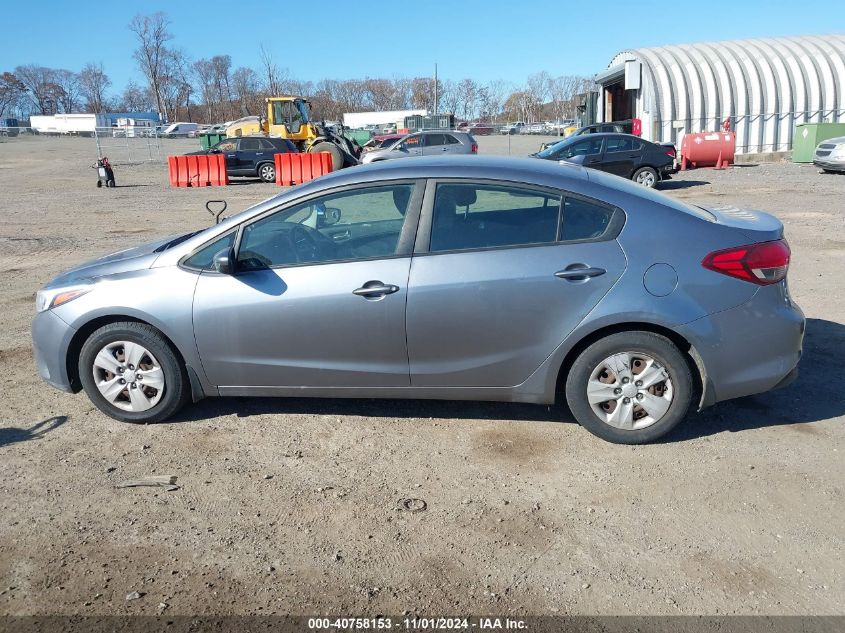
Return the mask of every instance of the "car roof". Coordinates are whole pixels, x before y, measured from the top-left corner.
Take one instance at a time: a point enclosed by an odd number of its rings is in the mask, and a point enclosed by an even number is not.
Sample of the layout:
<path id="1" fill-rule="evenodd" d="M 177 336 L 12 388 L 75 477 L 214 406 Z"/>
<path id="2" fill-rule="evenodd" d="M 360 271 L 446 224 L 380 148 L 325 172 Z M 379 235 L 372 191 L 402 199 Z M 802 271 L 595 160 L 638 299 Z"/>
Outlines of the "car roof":
<path id="1" fill-rule="evenodd" d="M 416 157 L 374 162 L 337 171 L 296 188 L 301 193 L 354 184 L 385 180 L 396 180 L 428 178 L 463 178 L 513 181 L 531 184 L 564 187 L 567 180 L 588 181 L 587 171 L 584 167 L 573 164 L 561 165 L 557 162 L 531 158 L 467 155 Z"/>

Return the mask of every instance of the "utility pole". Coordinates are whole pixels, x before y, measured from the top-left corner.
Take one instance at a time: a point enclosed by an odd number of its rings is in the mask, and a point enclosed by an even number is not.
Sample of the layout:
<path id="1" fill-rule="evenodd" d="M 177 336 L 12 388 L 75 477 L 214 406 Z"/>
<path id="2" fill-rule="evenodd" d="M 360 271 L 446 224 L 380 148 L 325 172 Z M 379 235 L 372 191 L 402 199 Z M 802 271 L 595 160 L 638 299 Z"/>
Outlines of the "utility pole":
<path id="1" fill-rule="evenodd" d="M 434 111 L 431 113 L 434 115 L 438 114 L 438 105 L 437 82 L 438 82 L 437 75 L 437 63 L 435 63 L 434 68 Z"/>

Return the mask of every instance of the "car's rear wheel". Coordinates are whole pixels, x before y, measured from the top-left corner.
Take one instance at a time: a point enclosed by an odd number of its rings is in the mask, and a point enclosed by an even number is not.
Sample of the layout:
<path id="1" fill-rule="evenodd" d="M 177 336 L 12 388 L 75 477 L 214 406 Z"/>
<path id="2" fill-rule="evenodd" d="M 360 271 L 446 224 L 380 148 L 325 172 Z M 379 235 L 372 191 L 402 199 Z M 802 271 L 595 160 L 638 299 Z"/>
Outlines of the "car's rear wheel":
<path id="1" fill-rule="evenodd" d="M 259 166 L 258 170 L 258 174 L 261 180 L 267 183 L 276 183 L 276 174 L 275 165 L 270 163 L 264 163 Z"/>
<path id="2" fill-rule="evenodd" d="M 118 322 L 104 326 L 93 332 L 83 345 L 79 359 L 79 375 L 84 389 L 91 400 L 102 412 L 120 421 L 139 423 L 159 422 L 168 419 L 180 409 L 190 398 L 189 384 L 185 368 L 173 347 L 158 330 L 148 325 L 135 322 Z"/>
<path id="3" fill-rule="evenodd" d="M 650 167 L 644 167 L 637 170 L 633 175 L 632 180 L 637 183 L 648 188 L 653 188 L 657 183 L 659 178 L 656 170 Z"/>
<path id="4" fill-rule="evenodd" d="M 577 358 L 570 369 L 566 382 L 566 396 L 569 407 L 578 422 L 592 433 L 608 441 L 625 444 L 640 444 L 655 440 L 670 431 L 687 415 L 692 398 L 693 383 L 690 367 L 680 350 L 666 337 L 650 332 L 632 331 L 613 334 L 590 345 Z"/>

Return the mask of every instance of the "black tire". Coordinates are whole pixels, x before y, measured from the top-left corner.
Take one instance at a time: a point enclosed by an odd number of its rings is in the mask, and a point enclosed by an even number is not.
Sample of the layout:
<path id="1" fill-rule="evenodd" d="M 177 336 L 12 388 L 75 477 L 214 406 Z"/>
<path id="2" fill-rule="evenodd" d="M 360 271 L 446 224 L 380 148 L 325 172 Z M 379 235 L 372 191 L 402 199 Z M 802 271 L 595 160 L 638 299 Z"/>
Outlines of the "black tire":
<path id="1" fill-rule="evenodd" d="M 659 180 L 659 176 L 656 170 L 651 167 L 642 167 L 634 172 L 632 176 L 632 180 L 637 183 L 648 188 L 654 188 Z"/>
<path id="2" fill-rule="evenodd" d="M 276 178 L 275 165 L 272 163 L 263 163 L 258 166 L 257 171 L 257 175 L 263 182 L 267 183 L 271 183 L 275 184 Z"/>
<path id="3" fill-rule="evenodd" d="M 345 160 L 343 153 L 335 144 L 325 141 L 314 144 L 309 150 L 309 153 L 329 152 L 332 157 L 332 171 L 336 171 L 343 168 Z"/>
<path id="4" fill-rule="evenodd" d="M 185 368 L 178 354 L 169 341 L 155 328 L 149 325 L 135 322 L 116 322 L 102 327 L 92 333 L 82 346 L 78 366 L 81 383 L 86 393 L 95 406 L 108 416 L 120 421 L 134 423 L 153 423 L 167 420 L 182 408 L 190 399 L 189 379 Z M 140 344 L 150 352 L 158 362 L 164 374 L 163 395 L 153 407 L 144 411 L 135 412 L 122 409 L 111 404 L 100 392 L 95 383 L 93 372 L 95 357 L 105 346 L 116 341 L 126 341 Z"/>
<path id="5" fill-rule="evenodd" d="M 102 188 L 103 183 L 102 182 L 101 180 L 98 180 L 96 184 L 97 188 Z"/>
<path id="6" fill-rule="evenodd" d="M 575 360 L 566 378 L 566 398 L 570 409 L 579 424 L 595 435 L 610 442 L 622 444 L 642 444 L 656 440 L 667 433 L 683 420 L 689 410 L 693 394 L 693 381 L 690 365 L 684 355 L 675 344 L 665 337 L 651 332 L 639 331 L 630 331 L 612 334 L 588 346 Z M 601 419 L 593 410 L 587 398 L 587 386 L 591 375 L 604 360 L 619 352 L 645 353 L 666 368 L 671 381 L 673 394 L 671 403 L 665 413 L 651 425 L 638 429 L 623 429 L 615 427 Z"/>

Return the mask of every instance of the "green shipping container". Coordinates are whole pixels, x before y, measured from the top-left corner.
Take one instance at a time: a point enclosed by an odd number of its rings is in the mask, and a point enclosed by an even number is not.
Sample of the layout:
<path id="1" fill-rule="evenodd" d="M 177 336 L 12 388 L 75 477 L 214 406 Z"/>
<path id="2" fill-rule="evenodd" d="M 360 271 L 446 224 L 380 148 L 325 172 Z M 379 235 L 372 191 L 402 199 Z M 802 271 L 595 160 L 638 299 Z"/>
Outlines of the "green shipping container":
<path id="1" fill-rule="evenodd" d="M 227 134 L 223 133 L 213 133 L 211 134 L 202 134 L 198 137 L 200 137 L 201 147 L 204 149 L 208 149 L 212 146 L 225 139 Z"/>
<path id="2" fill-rule="evenodd" d="M 793 140 L 792 161 L 796 163 L 812 163 L 815 150 L 818 144 L 828 139 L 841 136 L 845 136 L 845 123 L 803 123 L 796 126 L 795 133 Z"/>

